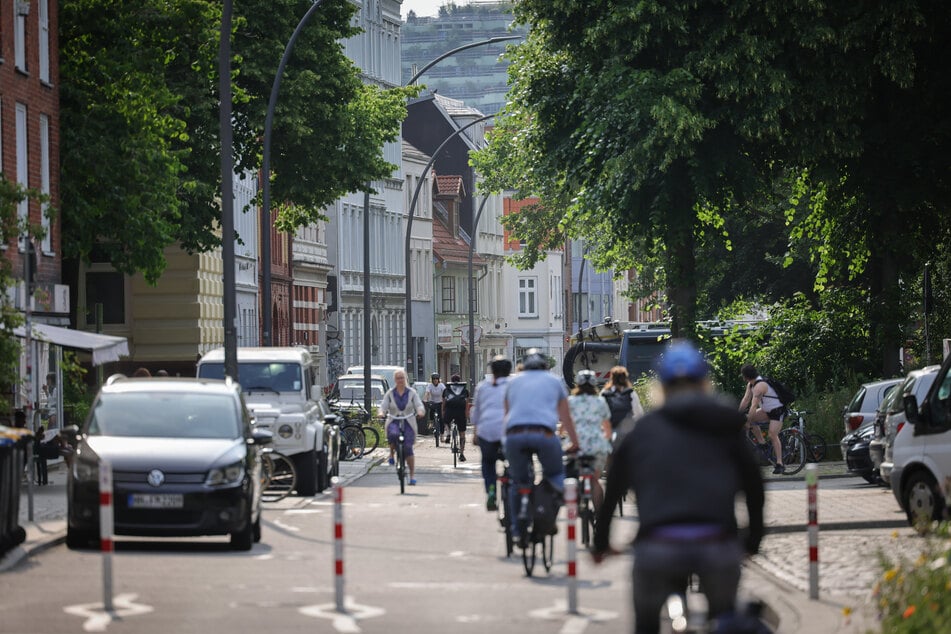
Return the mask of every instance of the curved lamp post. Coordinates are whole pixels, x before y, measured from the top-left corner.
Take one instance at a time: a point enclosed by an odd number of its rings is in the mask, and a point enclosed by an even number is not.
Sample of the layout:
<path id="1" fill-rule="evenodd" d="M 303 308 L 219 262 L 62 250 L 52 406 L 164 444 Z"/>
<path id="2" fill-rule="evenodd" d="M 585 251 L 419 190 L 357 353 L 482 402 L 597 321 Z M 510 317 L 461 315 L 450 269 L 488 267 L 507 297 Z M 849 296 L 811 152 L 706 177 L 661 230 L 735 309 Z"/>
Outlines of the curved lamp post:
<path id="1" fill-rule="evenodd" d="M 412 289 L 410 272 L 411 266 L 411 249 L 412 227 L 415 209 L 419 194 L 426 177 L 439 154 L 449 142 L 474 125 L 494 117 L 493 113 L 478 118 L 457 129 L 444 140 L 433 153 L 431 158 L 421 173 L 412 197 L 409 210 L 405 244 L 405 284 L 406 336 L 407 354 L 413 364 L 415 364 L 415 348 L 413 344 L 412 321 Z"/>
<path id="2" fill-rule="evenodd" d="M 477 236 L 478 226 L 484 207 L 490 196 L 485 195 L 479 207 L 473 223 L 473 228 L 470 242 L 468 252 L 469 304 L 469 309 L 468 313 L 470 374 L 470 388 L 473 394 L 477 382 L 476 377 L 475 343 L 474 339 L 475 331 L 474 321 L 475 305 L 475 283 L 473 277 L 473 257 Z"/>

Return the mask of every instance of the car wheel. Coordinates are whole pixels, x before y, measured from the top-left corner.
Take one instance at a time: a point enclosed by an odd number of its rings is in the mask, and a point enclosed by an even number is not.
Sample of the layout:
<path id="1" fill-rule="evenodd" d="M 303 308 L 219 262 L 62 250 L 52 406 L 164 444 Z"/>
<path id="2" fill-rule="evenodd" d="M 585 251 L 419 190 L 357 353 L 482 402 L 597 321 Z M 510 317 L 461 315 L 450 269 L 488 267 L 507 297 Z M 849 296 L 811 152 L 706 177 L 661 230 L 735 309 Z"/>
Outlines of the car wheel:
<path id="1" fill-rule="evenodd" d="M 905 486 L 903 500 L 909 523 L 920 535 L 930 532 L 932 522 L 941 518 L 943 503 L 943 498 L 938 489 L 936 482 L 929 472 L 919 471 L 911 476 Z"/>
<path id="2" fill-rule="evenodd" d="M 309 497 L 317 494 L 318 475 L 317 466 L 317 456 L 316 451 L 312 450 L 294 456 L 297 473 L 297 494 L 304 497 Z"/>
<path id="3" fill-rule="evenodd" d="M 252 534 L 253 542 L 257 543 L 261 541 L 262 534 L 261 523 L 261 518 L 260 513 L 257 518 L 254 522 L 252 526 Z"/>
<path id="4" fill-rule="evenodd" d="M 317 485 L 317 492 L 321 492 L 328 487 L 331 475 L 328 472 L 328 458 L 326 448 L 317 454 L 317 476 L 318 480 Z"/>
<path id="5" fill-rule="evenodd" d="M 874 485 L 882 484 L 882 481 L 879 475 L 875 473 L 870 473 L 868 474 L 863 474 L 862 477 L 864 480 L 870 484 L 876 484 Z"/>
<path id="6" fill-rule="evenodd" d="M 69 549 L 88 549 L 97 535 L 94 531 L 77 529 L 71 527 L 67 525 L 66 544 Z"/>
<path id="7" fill-rule="evenodd" d="M 247 520 L 245 523 L 244 528 L 239 531 L 230 534 L 230 544 L 232 549 L 238 551 L 250 551 L 254 542 L 254 523 L 251 518 L 251 513 L 249 509 Z"/>

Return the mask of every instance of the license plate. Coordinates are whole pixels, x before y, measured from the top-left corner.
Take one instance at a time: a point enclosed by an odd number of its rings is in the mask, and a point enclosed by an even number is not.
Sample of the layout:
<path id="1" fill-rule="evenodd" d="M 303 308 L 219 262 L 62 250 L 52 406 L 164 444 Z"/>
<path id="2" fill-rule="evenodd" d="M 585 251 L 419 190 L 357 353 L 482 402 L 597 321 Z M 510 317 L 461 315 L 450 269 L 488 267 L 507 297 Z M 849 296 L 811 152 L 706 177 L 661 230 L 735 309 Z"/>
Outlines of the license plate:
<path id="1" fill-rule="evenodd" d="M 128 504 L 129 508 L 182 508 L 184 503 L 184 498 L 183 494 L 129 494 L 128 499 Z"/>

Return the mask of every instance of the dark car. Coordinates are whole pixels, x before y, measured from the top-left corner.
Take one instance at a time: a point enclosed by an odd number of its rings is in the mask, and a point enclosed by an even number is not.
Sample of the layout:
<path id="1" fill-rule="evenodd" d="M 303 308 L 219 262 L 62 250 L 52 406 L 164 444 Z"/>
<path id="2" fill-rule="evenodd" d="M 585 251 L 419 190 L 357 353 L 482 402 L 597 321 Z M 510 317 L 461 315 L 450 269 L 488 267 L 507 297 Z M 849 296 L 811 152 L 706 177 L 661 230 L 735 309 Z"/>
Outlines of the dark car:
<path id="1" fill-rule="evenodd" d="M 872 462 L 869 451 L 869 446 L 875 435 L 875 419 L 870 417 L 855 430 L 845 435 L 840 442 L 840 448 L 845 459 L 847 468 L 849 472 L 861 477 L 870 483 L 877 484 L 881 482 L 880 476 L 876 466 Z"/>
<path id="2" fill-rule="evenodd" d="M 249 550 L 261 537 L 261 447 L 272 439 L 269 431 L 255 430 L 237 382 L 183 378 L 128 378 L 116 374 L 100 389 L 82 429 L 72 428 L 75 453 L 71 461 L 67 489 L 68 507 L 67 546 L 80 549 L 99 538 L 99 469 L 102 462 L 111 465 L 113 489 L 114 535 L 174 537 L 210 535 L 229 535 L 234 550 Z"/>

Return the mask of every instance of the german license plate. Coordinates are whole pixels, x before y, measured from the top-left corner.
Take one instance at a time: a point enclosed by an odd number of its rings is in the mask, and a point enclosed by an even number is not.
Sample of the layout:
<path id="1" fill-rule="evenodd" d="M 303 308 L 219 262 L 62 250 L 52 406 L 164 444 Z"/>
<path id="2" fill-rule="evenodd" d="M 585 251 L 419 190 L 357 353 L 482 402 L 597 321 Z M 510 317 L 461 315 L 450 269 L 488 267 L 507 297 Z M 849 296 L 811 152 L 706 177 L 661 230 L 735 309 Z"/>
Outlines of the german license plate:
<path id="1" fill-rule="evenodd" d="M 128 499 L 128 504 L 129 508 L 147 508 L 151 509 L 162 508 L 182 508 L 184 503 L 184 498 L 183 494 L 129 494 Z"/>

